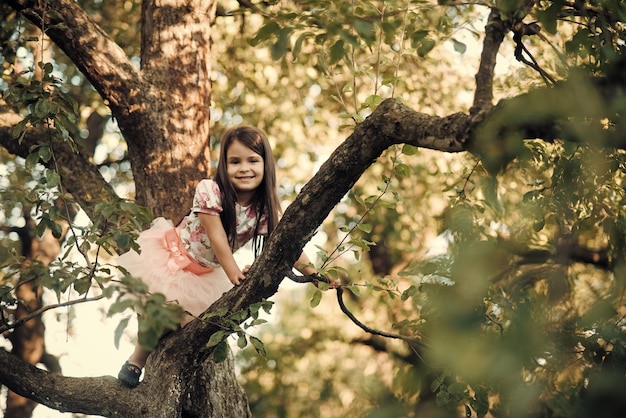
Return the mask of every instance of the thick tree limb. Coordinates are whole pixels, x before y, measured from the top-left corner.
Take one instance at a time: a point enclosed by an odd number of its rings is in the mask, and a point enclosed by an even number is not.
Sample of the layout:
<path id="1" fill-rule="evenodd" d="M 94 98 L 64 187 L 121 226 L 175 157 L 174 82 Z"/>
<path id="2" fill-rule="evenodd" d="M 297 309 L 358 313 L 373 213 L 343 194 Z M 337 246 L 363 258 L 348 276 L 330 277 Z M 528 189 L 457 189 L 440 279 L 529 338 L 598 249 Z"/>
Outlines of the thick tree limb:
<path id="1" fill-rule="evenodd" d="M 100 203 L 107 202 L 113 202 L 119 198 L 111 186 L 104 179 L 98 169 L 85 155 L 73 151 L 69 145 L 64 143 L 56 143 L 53 148 L 57 166 L 48 166 L 58 170 L 64 189 L 73 196 L 77 204 L 93 219 L 95 215 L 95 206 Z M 43 129 L 32 129 L 28 130 L 21 144 L 11 136 L 12 127 L 23 119 L 18 115 L 1 106 L 0 102 L 0 145 L 13 154 L 23 158 L 27 157 L 32 146 L 41 144 L 46 134 Z"/>
<path id="2" fill-rule="evenodd" d="M 3 349 L 0 349 L 0 382 L 5 383 L 14 392 L 62 412 L 71 412 L 115 418 L 171 418 L 181 412 L 171 409 L 164 399 L 172 394 L 161 392 L 155 392 L 154 385 L 142 385 L 132 390 L 122 387 L 118 380 L 110 376 L 98 377 L 65 377 L 39 369 L 26 363 L 19 361 Z M 236 381 L 232 375 L 234 367 L 231 360 L 214 366 L 209 378 L 216 394 L 223 393 L 217 388 L 222 384 Z M 214 402 L 217 416 L 247 417 L 246 412 L 228 410 L 222 407 L 228 404 L 227 399 L 222 399 L 222 403 Z M 234 398 L 238 396 L 246 396 L 233 389 L 226 388 L 226 393 Z M 162 393 L 161 402 L 155 402 L 154 393 Z M 36 393 L 32 388 L 41 388 Z"/>
<path id="3" fill-rule="evenodd" d="M 89 16 L 85 11 L 71 0 L 58 0 L 46 2 L 35 0 L 6 0 L 10 6 L 21 13 L 38 27 L 44 29 L 45 33 L 72 61 L 101 95 L 116 117 L 133 112 L 141 108 L 142 96 L 149 86 L 144 82 L 138 70 L 125 53 Z"/>
<path id="4" fill-rule="evenodd" d="M 74 63 L 100 94 L 110 109 L 129 148 L 129 154 L 137 191 L 136 200 L 139 205 L 150 207 L 157 214 L 176 219 L 184 214 L 184 208 L 189 206 L 199 172 L 209 172 L 208 144 L 209 128 L 210 86 L 208 58 L 210 50 L 210 25 L 214 12 L 214 2 L 205 0 L 167 4 L 145 1 L 143 27 L 153 24 L 149 39 L 142 39 L 142 71 L 138 69 L 119 46 L 102 30 L 76 2 L 69 0 L 43 2 L 36 0 L 7 0 L 8 4 L 41 29 Z M 197 72 L 182 76 L 190 68 Z M 192 7 L 195 13 L 189 13 L 188 7 Z M 149 181 L 153 187 L 144 187 Z M 163 167 L 176 167 L 164 171 Z M 180 190 L 178 195 L 170 190 Z"/>
<path id="5" fill-rule="evenodd" d="M 497 54 L 506 34 L 511 28 L 511 23 L 502 21 L 500 11 L 494 8 L 490 13 L 485 30 L 485 37 L 483 41 L 483 47 L 480 60 L 479 68 L 475 76 L 476 86 L 473 104 L 469 112 L 473 115 L 491 110 L 493 103 L 493 83 Z"/>
<path id="6" fill-rule="evenodd" d="M 407 143 L 412 145 L 454 152 L 462 152 L 469 137 L 470 118 L 466 115 L 456 114 L 443 118 L 416 113 L 393 98 L 383 102 L 370 117 L 357 126 L 353 134 L 337 148 L 312 179 L 304 187 L 293 203 L 288 207 L 262 253 L 250 268 L 245 282 L 227 293 L 211 307 L 211 312 L 224 307 L 230 314 L 244 310 L 252 304 L 269 298 L 277 292 L 280 283 L 288 274 L 303 248 L 329 213 L 362 174 L 386 149 L 395 144 Z M 204 346 L 205 340 L 188 340 L 182 354 L 176 338 L 166 339 L 162 349 L 165 355 L 152 356 L 157 361 L 176 352 L 179 358 L 193 358 L 195 353 L 208 352 Z M 193 335 L 210 335 L 219 328 L 209 322 L 195 321 L 181 331 L 189 338 Z M 149 369 L 147 377 L 154 378 Z"/>

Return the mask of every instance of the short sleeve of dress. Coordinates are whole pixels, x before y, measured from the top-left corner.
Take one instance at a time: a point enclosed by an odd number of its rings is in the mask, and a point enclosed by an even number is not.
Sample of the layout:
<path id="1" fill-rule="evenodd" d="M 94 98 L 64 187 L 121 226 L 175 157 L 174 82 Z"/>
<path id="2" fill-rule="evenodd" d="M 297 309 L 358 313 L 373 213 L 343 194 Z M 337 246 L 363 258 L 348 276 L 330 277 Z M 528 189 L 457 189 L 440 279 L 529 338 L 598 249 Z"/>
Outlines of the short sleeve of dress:
<path id="1" fill-rule="evenodd" d="M 213 215 L 218 215 L 223 211 L 219 186 L 213 179 L 205 179 L 200 181 L 196 187 L 192 208 L 192 212 L 199 213 L 203 213 Z"/>

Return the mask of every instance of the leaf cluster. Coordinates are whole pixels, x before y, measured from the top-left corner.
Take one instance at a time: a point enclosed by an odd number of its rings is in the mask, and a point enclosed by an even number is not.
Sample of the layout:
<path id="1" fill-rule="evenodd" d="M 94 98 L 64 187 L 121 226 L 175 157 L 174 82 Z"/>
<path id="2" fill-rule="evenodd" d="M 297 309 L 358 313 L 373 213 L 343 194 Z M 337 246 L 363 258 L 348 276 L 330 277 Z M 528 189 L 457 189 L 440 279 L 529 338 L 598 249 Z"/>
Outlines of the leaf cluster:
<path id="1" fill-rule="evenodd" d="M 212 354 L 214 361 L 219 362 L 226 360 L 228 353 L 228 343 L 227 339 L 231 334 L 236 334 L 237 345 L 241 350 L 250 343 L 258 354 L 264 358 L 267 354 L 264 343 L 258 337 L 251 335 L 248 330 L 252 327 L 267 323 L 267 320 L 259 317 L 262 312 L 269 314 L 273 304 L 274 303 L 266 300 L 252 304 L 244 310 L 230 314 L 224 309 L 219 309 L 201 316 L 201 320 L 213 322 L 220 328 L 212 334 L 205 347 L 213 350 Z"/>

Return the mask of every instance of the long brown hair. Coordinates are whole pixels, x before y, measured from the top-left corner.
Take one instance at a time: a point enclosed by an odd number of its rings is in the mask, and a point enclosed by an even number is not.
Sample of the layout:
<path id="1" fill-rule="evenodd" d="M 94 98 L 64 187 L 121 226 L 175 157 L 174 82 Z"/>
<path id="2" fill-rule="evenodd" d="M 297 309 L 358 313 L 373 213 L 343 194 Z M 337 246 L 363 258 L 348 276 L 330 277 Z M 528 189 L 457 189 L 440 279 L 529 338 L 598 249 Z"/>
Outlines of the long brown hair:
<path id="1" fill-rule="evenodd" d="M 281 210 L 277 192 L 276 165 L 268 138 L 262 130 L 252 126 L 231 127 L 223 133 L 221 140 L 220 153 L 215 180 L 220 187 L 223 210 L 220 215 L 222 223 L 226 232 L 231 248 L 234 248 L 236 237 L 236 219 L 235 206 L 237 199 L 237 194 L 229 179 L 227 169 L 227 153 L 229 148 L 234 141 L 238 141 L 261 156 L 264 162 L 264 174 L 262 182 L 255 191 L 251 203 L 256 210 L 257 215 L 253 238 L 255 257 L 263 247 L 263 240 L 259 233 L 261 217 L 265 215 L 267 220 L 268 238 L 277 224 Z"/>

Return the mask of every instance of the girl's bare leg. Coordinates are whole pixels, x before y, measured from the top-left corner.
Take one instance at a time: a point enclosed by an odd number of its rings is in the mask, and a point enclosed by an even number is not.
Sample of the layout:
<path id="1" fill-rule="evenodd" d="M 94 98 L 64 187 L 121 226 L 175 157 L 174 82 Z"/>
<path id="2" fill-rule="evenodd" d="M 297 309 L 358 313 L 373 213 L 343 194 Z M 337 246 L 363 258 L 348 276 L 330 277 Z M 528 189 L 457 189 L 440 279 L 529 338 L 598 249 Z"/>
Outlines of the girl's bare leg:
<path id="1" fill-rule="evenodd" d="M 138 344 L 137 344 L 132 354 L 128 359 L 128 363 L 132 364 L 140 368 L 144 367 L 147 359 L 151 351 L 147 350 Z"/>

